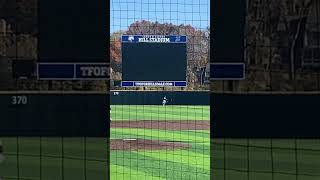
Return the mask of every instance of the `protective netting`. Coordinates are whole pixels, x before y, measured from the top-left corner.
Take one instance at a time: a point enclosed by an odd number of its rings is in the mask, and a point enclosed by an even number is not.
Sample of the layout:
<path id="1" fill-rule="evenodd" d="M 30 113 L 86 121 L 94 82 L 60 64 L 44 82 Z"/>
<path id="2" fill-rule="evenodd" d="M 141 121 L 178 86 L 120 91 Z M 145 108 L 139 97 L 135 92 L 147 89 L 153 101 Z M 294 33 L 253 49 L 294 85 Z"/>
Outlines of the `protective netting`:
<path id="1" fill-rule="evenodd" d="M 242 94 L 260 93 L 265 95 L 272 94 L 276 95 L 297 93 L 302 94 L 318 94 L 319 90 L 319 69 L 320 25 L 319 21 L 320 3 L 316 0 L 289 1 L 285 0 L 245 0 L 246 8 L 244 49 L 245 53 L 244 62 L 246 66 L 246 79 L 241 81 L 215 81 L 211 82 L 211 90 L 214 92 L 224 92 Z M 211 140 L 212 148 L 211 156 L 212 160 L 212 179 L 236 180 L 253 179 L 273 180 L 300 179 L 306 180 L 319 179 L 319 139 L 293 139 L 215 139 Z M 272 128 L 269 133 L 272 134 Z"/>
<path id="2" fill-rule="evenodd" d="M 209 88 L 209 78 L 210 20 L 210 1 L 178 0 L 150 0 L 146 1 L 138 0 L 110 0 L 110 8 L 110 27 L 111 83 L 111 119 L 110 160 L 110 174 L 112 179 L 210 179 L 210 121 Z M 121 41 L 120 37 L 125 34 L 130 35 L 187 35 L 187 78 L 187 87 L 183 88 L 167 87 L 144 87 L 128 88 L 120 87 L 118 82 L 122 80 L 122 72 Z M 199 100 L 206 96 L 204 101 Z"/>
<path id="3" fill-rule="evenodd" d="M 292 92 L 301 91 L 319 91 L 319 82 L 320 38 L 320 2 L 316 0 L 289 1 L 285 0 L 246 0 L 246 9 L 244 42 L 244 62 L 246 67 L 245 80 L 239 81 L 214 81 L 211 85 L 211 89 L 215 91 L 238 91 L 242 92 L 263 91 L 288 91 Z"/>
<path id="4" fill-rule="evenodd" d="M 121 89 L 116 82 L 122 80 L 122 75 L 123 71 L 122 67 L 121 46 L 121 41 L 120 37 L 125 34 L 130 35 L 187 35 L 187 80 L 188 86 L 183 89 L 194 90 L 209 90 L 209 74 L 210 70 L 209 65 L 210 35 L 210 18 L 210 1 L 197 1 L 189 0 L 185 1 L 179 0 L 161 0 L 163 1 L 153 0 L 144 1 L 138 0 L 111 0 L 110 3 L 111 10 L 110 11 L 110 42 L 111 84 L 111 89 Z M 138 87 L 136 88 L 126 88 L 132 90 L 141 90 L 145 89 L 162 90 L 181 90 L 181 88 L 174 88 L 170 87 L 162 88 L 149 88 Z"/>
<path id="5" fill-rule="evenodd" d="M 319 171 L 320 153 L 320 141 L 317 139 L 216 139 L 211 141 L 212 147 L 212 178 L 219 180 L 247 180 L 252 179 L 275 180 L 300 180 L 298 179 L 308 180 L 319 179 L 320 175 Z"/>
<path id="6" fill-rule="evenodd" d="M 190 92 L 182 91 L 178 92 L 168 91 L 144 91 L 136 92 L 120 91 L 111 97 L 111 119 L 110 158 L 110 175 L 111 179 L 202 179 L 210 179 L 210 117 L 209 92 Z M 166 97 L 167 102 L 163 103 L 163 97 Z"/>
<path id="7" fill-rule="evenodd" d="M 25 180 L 38 180 L 55 179 L 59 180 L 76 179 L 82 180 L 97 179 L 107 179 L 108 155 L 106 138 L 64 137 L 1 137 L 4 158 L 0 165 L 0 179 Z"/>

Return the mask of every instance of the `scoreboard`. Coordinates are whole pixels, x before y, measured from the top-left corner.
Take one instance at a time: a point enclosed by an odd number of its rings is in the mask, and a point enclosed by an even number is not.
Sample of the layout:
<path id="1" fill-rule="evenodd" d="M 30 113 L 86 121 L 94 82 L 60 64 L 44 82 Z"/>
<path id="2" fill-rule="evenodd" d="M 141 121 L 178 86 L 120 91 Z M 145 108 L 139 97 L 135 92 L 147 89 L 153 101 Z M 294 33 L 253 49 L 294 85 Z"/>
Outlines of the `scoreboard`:
<path id="1" fill-rule="evenodd" d="M 124 87 L 137 86 L 172 86 L 183 87 L 187 85 L 186 80 L 187 56 L 186 50 L 187 36 L 173 36 L 151 35 L 122 35 L 122 81 L 121 85 Z"/>

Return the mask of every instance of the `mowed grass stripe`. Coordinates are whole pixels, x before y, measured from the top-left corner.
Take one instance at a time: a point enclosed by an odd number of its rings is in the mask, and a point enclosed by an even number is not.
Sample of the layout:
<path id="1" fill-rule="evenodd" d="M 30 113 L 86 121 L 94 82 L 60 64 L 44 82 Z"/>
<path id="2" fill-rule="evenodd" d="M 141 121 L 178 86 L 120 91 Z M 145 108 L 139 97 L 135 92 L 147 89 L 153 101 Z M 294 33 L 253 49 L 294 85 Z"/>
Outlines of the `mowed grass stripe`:
<path id="1" fill-rule="evenodd" d="M 131 112 L 150 112 L 154 113 L 173 112 L 184 112 L 203 113 L 209 113 L 210 111 L 210 109 L 208 107 L 202 106 L 195 108 L 194 108 L 191 106 L 157 106 L 139 105 L 111 105 L 112 111 Z"/>
<path id="2" fill-rule="evenodd" d="M 111 138 L 114 139 L 118 139 L 133 138 L 148 139 L 153 140 L 172 141 L 194 142 L 198 143 L 202 143 L 206 144 L 209 143 L 208 138 L 210 138 L 210 135 L 202 133 L 193 133 L 195 132 L 190 133 L 185 131 L 177 132 L 177 133 L 173 131 L 175 133 L 180 135 L 176 136 L 173 136 L 173 139 L 166 137 L 159 137 L 154 135 L 148 134 L 142 133 L 144 134 L 137 134 L 130 132 L 127 133 L 126 131 L 119 131 L 115 132 L 112 130 L 110 131 L 115 133 L 113 133 L 111 134 Z M 195 136 L 195 134 L 198 138 L 202 138 L 201 141 L 195 141 L 189 138 L 188 139 L 184 138 L 181 138 L 181 134 L 189 137 L 190 136 Z M 137 129 L 137 131 L 141 131 L 141 129 Z"/>
<path id="3" fill-rule="evenodd" d="M 166 107 L 160 106 L 138 105 L 111 105 L 112 110 L 111 115 L 112 119 L 117 120 L 124 120 L 122 119 L 128 120 L 132 119 L 145 120 L 153 120 L 151 119 L 157 120 L 166 119 L 171 120 L 169 119 L 178 120 L 210 120 L 210 110 L 209 106 L 200 106 L 195 108 L 192 106 L 164 106 Z"/>
<path id="4" fill-rule="evenodd" d="M 135 114 L 123 112 L 117 114 L 113 113 L 111 116 L 112 120 L 209 120 L 210 116 L 201 114 L 200 115 L 186 114 L 176 114 L 178 115 L 170 114 L 161 114 L 153 113 L 155 114 L 149 113 L 143 113 Z"/>
<path id="5" fill-rule="evenodd" d="M 146 179 L 155 180 L 164 180 L 166 179 L 147 174 L 142 171 L 137 171 L 132 168 L 125 167 L 118 165 L 111 164 L 110 167 L 111 174 L 110 175 L 110 179 L 115 180 L 136 180 L 142 180 Z"/>
<path id="6" fill-rule="evenodd" d="M 209 180 L 209 171 L 201 168 L 194 169 L 194 167 L 185 165 L 180 163 L 171 162 L 164 159 L 155 158 L 146 156 L 142 156 L 134 152 L 119 151 L 121 152 L 114 152 L 111 154 L 111 160 L 112 164 L 120 165 L 132 169 L 142 171 L 147 174 L 154 176 L 158 176 L 167 179 L 196 179 L 198 175 L 202 174 L 204 180 Z M 113 155 L 113 153 L 116 153 L 116 155 Z"/>
<path id="7" fill-rule="evenodd" d="M 178 110 L 187 108 L 190 109 L 199 109 L 210 110 L 210 106 L 208 105 L 168 105 L 164 106 L 160 105 L 111 105 L 111 107 L 112 109 L 117 108 L 124 108 L 124 109 L 128 108 L 145 109 L 147 108 L 152 109 L 168 108 L 173 109 L 178 109 Z"/>
<path id="8" fill-rule="evenodd" d="M 174 150 L 174 152 L 162 151 L 160 150 L 158 151 L 157 151 L 135 152 L 138 154 L 142 157 L 151 157 L 155 159 L 163 160 L 172 162 L 184 164 L 186 166 L 191 166 L 194 168 L 199 168 L 210 171 L 210 157 L 209 155 L 205 155 L 198 153 L 191 152 L 187 150 Z"/>
<path id="9" fill-rule="evenodd" d="M 134 114 L 127 112 L 120 112 L 122 113 L 115 114 L 113 113 L 111 117 L 113 121 L 114 120 L 209 120 L 209 115 L 205 116 L 202 114 L 198 115 L 190 114 L 167 114 L 148 113 L 144 113 Z"/>
<path id="10" fill-rule="evenodd" d="M 139 105 L 130 105 L 126 106 L 120 105 L 112 105 L 111 108 L 116 111 L 144 111 L 156 113 L 161 112 L 171 111 L 174 112 L 184 112 L 203 113 L 209 113 L 210 111 L 210 110 L 209 106 L 200 106 L 196 108 L 195 108 L 192 106 L 157 106 Z"/>

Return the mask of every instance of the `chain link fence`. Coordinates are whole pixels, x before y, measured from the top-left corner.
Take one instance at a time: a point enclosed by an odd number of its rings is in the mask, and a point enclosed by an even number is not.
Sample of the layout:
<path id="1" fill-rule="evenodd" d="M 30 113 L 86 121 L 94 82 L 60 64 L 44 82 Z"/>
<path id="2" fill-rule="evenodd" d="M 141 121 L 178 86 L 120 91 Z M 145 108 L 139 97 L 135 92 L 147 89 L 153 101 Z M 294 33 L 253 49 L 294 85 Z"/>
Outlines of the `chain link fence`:
<path id="1" fill-rule="evenodd" d="M 210 1 L 186 1 L 176 0 L 154 1 L 156 0 L 144 1 L 113 0 L 109 2 L 111 7 L 110 16 L 111 28 L 110 37 L 110 51 L 111 73 L 111 89 L 125 89 L 119 86 L 119 82 L 122 78 L 122 68 L 121 45 L 120 37 L 125 34 L 130 35 L 187 35 L 187 77 L 186 77 L 188 85 L 186 88 L 142 88 L 125 88 L 128 90 L 209 90 L 209 75 L 210 71 L 209 64 L 210 38 L 210 27 L 209 23 L 210 19 Z"/>

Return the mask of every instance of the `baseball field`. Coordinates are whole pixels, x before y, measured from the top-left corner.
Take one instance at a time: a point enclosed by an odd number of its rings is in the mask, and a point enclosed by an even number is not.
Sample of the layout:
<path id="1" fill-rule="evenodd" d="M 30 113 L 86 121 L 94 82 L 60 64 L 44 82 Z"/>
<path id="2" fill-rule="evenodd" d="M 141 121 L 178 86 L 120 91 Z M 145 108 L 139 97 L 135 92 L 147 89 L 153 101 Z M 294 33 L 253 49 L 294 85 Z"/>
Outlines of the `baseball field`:
<path id="1" fill-rule="evenodd" d="M 320 177 L 320 139 L 302 139 L 298 140 L 292 139 L 219 139 L 211 142 L 212 146 L 213 167 L 212 178 L 219 180 L 245 180 L 249 179 L 274 180 L 318 180 Z M 106 156 L 106 147 L 105 140 L 101 138 L 86 138 L 87 151 L 84 150 L 85 138 L 23 138 L 19 138 L 1 138 L 4 144 L 6 160 L 0 164 L 0 178 L 3 180 L 47 180 L 78 179 L 82 180 L 89 179 L 95 180 L 106 179 L 106 169 L 107 165 Z M 141 171 L 136 171 L 142 166 L 146 166 L 149 160 L 154 160 L 153 168 L 161 166 L 164 175 L 167 168 L 169 173 L 171 167 L 165 168 L 170 163 L 157 165 L 162 162 L 146 157 L 137 164 L 137 153 L 142 157 L 141 152 L 135 152 L 135 155 L 128 152 L 113 151 L 112 156 L 111 179 L 118 179 L 137 178 L 139 173 L 140 179 L 162 179 L 154 172 L 160 172 L 157 169 L 147 168 Z M 160 158 L 160 152 L 154 154 Z M 125 154 L 129 159 L 123 159 Z M 169 159 L 170 155 L 162 159 Z M 187 177 L 179 179 L 193 179 Z M 184 159 L 188 158 L 187 153 Z M 176 159 L 176 161 L 181 161 L 181 159 Z M 152 153 L 145 152 L 147 155 Z M 179 165 L 181 168 L 186 166 Z"/>
<path id="2" fill-rule="evenodd" d="M 212 157 L 212 178 L 219 180 L 245 180 L 249 179 L 270 180 L 318 180 L 320 176 L 320 139 L 219 139 L 211 140 L 212 149 L 210 154 L 210 143 L 208 126 L 209 112 L 209 106 L 178 106 L 126 105 L 113 105 L 112 110 L 110 167 L 112 180 L 137 179 L 180 179 L 209 179 L 210 167 L 210 157 Z M 107 151 L 108 147 L 104 138 L 54 138 L 36 137 L 32 138 L 16 137 L 2 137 L 5 159 L 0 165 L 0 180 L 18 179 L 25 180 L 83 180 L 90 179 L 94 180 L 107 179 Z"/>
<path id="3" fill-rule="evenodd" d="M 111 179 L 130 179 L 134 180 L 143 179 L 178 179 L 201 179 L 205 180 L 210 178 L 210 110 L 209 106 L 177 105 L 112 105 L 112 111 L 110 155 L 111 171 Z"/>

